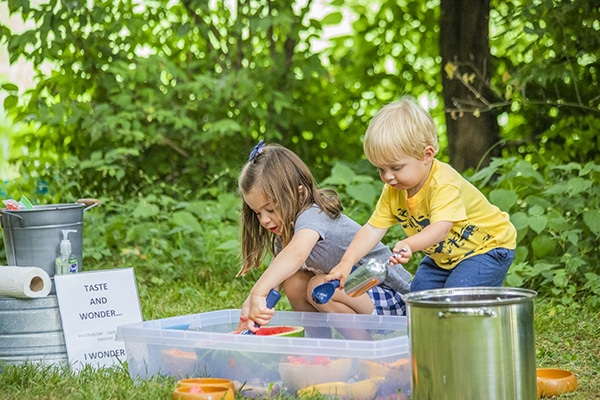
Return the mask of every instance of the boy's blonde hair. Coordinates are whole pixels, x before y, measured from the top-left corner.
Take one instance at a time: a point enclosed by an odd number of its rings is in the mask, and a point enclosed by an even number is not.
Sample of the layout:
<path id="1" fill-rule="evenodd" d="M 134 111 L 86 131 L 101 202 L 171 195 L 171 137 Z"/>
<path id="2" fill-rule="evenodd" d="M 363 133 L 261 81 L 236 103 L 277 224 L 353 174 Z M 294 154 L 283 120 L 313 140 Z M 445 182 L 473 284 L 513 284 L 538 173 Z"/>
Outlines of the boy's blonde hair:
<path id="1" fill-rule="evenodd" d="M 413 157 L 421 160 L 424 156 L 424 150 L 426 146 L 433 146 L 436 152 L 439 150 L 435 124 L 431 116 L 416 103 L 412 100 L 405 98 L 389 104 L 380 109 L 373 118 L 367 129 L 364 140 L 364 151 L 367 158 L 372 164 L 377 166 L 391 164 L 403 158 Z"/>
<path id="2" fill-rule="evenodd" d="M 280 234 L 281 246 L 285 247 L 290 241 L 294 233 L 294 225 L 299 214 L 314 204 L 318 205 L 324 212 L 332 218 L 337 218 L 343 210 L 339 197 L 335 191 L 326 189 L 318 189 L 317 184 L 306 164 L 292 151 L 280 145 L 273 144 L 264 146 L 248 162 L 243 168 L 238 180 L 238 192 L 242 197 L 252 190 L 261 190 L 271 204 L 276 215 L 281 219 Z M 262 227 L 256 213 L 243 201 L 241 214 L 242 232 L 242 267 L 237 276 L 243 275 L 253 268 L 258 268 L 268 252 L 275 253 L 275 235 Z"/>

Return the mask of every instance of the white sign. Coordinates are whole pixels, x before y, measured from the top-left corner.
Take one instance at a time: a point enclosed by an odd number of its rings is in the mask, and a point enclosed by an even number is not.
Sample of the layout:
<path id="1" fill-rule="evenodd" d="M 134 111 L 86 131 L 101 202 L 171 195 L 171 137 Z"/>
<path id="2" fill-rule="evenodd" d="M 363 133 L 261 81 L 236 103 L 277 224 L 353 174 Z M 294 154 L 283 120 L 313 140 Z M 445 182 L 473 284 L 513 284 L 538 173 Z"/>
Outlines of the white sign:
<path id="1" fill-rule="evenodd" d="M 116 327 L 124 324 L 142 322 L 142 316 L 134 273 L 132 268 L 109 270 L 84 272 L 54 276 L 58 301 L 62 322 L 69 362 L 77 370 L 87 363 L 98 367 L 116 365 L 127 360 L 123 341 L 115 341 Z"/>

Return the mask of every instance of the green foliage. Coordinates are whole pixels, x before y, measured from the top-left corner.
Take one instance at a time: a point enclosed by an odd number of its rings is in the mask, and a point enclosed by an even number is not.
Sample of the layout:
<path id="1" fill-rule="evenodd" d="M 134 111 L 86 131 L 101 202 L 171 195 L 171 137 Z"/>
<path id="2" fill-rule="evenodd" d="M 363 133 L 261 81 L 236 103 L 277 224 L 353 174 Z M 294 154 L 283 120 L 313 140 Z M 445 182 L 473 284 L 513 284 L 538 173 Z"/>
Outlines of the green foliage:
<path id="1" fill-rule="evenodd" d="M 355 172 L 351 165 L 343 162 L 338 162 L 332 167 L 330 176 L 321 182 L 322 186 L 329 186 L 335 189 L 339 194 L 345 209 L 345 213 L 361 223 L 365 223 L 373 210 L 373 206 L 378 198 L 384 184 L 378 178 L 376 179 L 372 176 Z"/>
<path id="2" fill-rule="evenodd" d="M 10 173 L 18 169 L 20 176 L 2 185 L 2 193 L 13 198 L 25 194 L 36 203 L 63 203 L 82 197 L 98 197 L 105 205 L 86 214 L 86 255 L 97 268 L 145 260 L 150 265 L 139 272 L 144 291 L 180 280 L 179 264 L 198 264 L 197 284 L 216 278 L 201 271 L 203 263 L 227 264 L 222 273 L 230 279 L 237 269 L 237 227 L 233 213 L 237 206 L 234 196 L 237 173 L 258 138 L 280 143 L 297 152 L 310 166 L 317 179 L 339 191 L 347 214 L 362 224 L 369 218 L 382 184 L 363 157 L 361 137 L 372 115 L 384 104 L 408 93 L 429 104 L 438 126 L 443 160 L 448 143 L 444 133 L 439 42 L 439 1 L 420 2 L 383 0 L 367 5 L 362 1 L 332 2 L 330 11 L 320 21 L 310 17 L 308 3 L 262 0 L 254 2 L 148 1 L 43 2 L 5 1 L 12 16 L 21 16 L 33 25 L 18 34 L 0 24 L 0 43 L 7 45 L 11 63 L 21 58 L 34 64 L 37 85 L 24 93 L 8 82 L 0 85 L 10 120 L 2 124 L 0 142 L 8 142 Z M 546 1 L 492 1 L 490 44 L 495 60 L 489 83 L 497 98 L 489 100 L 491 108 L 500 108 L 503 156 L 473 178 L 493 201 L 509 212 L 520 233 L 517 259 L 509 276 L 511 285 L 533 287 L 544 293 L 559 295 L 566 301 L 591 295 L 589 301 L 598 306 L 599 277 L 593 267 L 598 233 L 597 198 L 594 193 L 598 173 L 588 163 L 599 160 L 598 53 L 600 10 L 587 0 Z M 332 38 L 327 46 L 316 54 L 310 44 L 323 37 L 323 28 L 350 21 L 351 32 Z M 389 244 L 403 235 L 400 230 L 388 233 Z"/>
<path id="3" fill-rule="evenodd" d="M 357 131 L 363 133 L 372 116 L 384 105 L 406 95 L 412 96 L 427 104 L 437 125 L 443 156 L 447 145 L 443 112 L 440 101 L 442 88 L 439 48 L 439 29 L 438 22 L 440 10 L 438 0 L 419 2 L 407 0 L 383 0 L 376 2 L 368 2 L 353 0 L 331 4 L 341 10 L 349 10 L 353 16 L 350 20 L 352 32 L 331 39 L 332 46 L 322 52 L 322 56 L 327 58 L 337 85 L 335 89 L 342 93 L 343 100 L 332 105 L 332 116 L 338 119 L 340 129 L 351 133 Z M 346 141 L 360 145 L 359 137 L 346 137 Z"/>
<path id="4" fill-rule="evenodd" d="M 596 263 L 600 255 L 598 245 L 600 238 L 600 192 L 594 189 L 600 185 L 600 166 L 592 162 L 582 164 L 573 162 L 564 165 L 546 164 L 536 168 L 517 156 L 505 159 L 494 159 L 490 165 L 470 178 L 479 187 L 483 186 L 491 201 L 509 213 L 518 233 L 518 244 L 515 261 L 508 274 L 506 282 L 509 286 L 524 286 L 536 289 L 541 295 L 558 297 L 566 304 L 583 299 L 593 308 L 600 308 L 600 277 Z"/>
<path id="5" fill-rule="evenodd" d="M 546 163 L 555 165 L 571 162 L 585 163 L 593 160 L 600 161 L 600 140 L 597 134 L 600 123 L 600 99 L 597 95 L 600 84 L 598 49 L 600 45 L 600 9 L 591 2 L 584 0 L 561 1 L 545 0 L 536 2 L 506 1 L 493 2 L 491 48 L 497 59 L 498 69 L 491 82 L 497 93 L 497 98 L 490 101 L 497 107 L 502 107 L 504 112 L 500 119 L 503 129 L 505 154 L 520 154 L 533 164 Z"/>
<path id="6" fill-rule="evenodd" d="M 14 156 L 12 161 L 20 166 L 22 174 L 46 182 L 63 195 L 94 197 L 110 194 L 119 199 L 157 192 L 158 181 L 189 189 L 219 183 L 222 189 L 231 190 L 235 172 L 257 140 L 262 137 L 287 145 L 318 163 L 338 157 L 339 149 L 330 147 L 316 133 L 330 139 L 341 135 L 320 104 L 332 102 L 324 89 L 329 78 L 318 57 L 307 50 L 307 41 L 321 31 L 321 24 L 313 20 L 305 21 L 308 9 L 292 7 L 292 2 L 264 2 L 241 4 L 233 10 L 221 1 L 211 3 L 192 1 L 171 2 L 151 1 L 139 6 L 136 2 L 104 0 L 79 5 L 47 3 L 9 2 L 9 9 L 36 24 L 33 29 L 17 34 L 6 29 L 2 41 L 7 44 L 11 62 L 20 57 L 30 60 L 38 73 L 37 85 L 28 91 L 19 103 L 15 102 L 14 88 L 3 86 L 11 94 L 4 103 L 15 122 L 29 127 L 13 137 L 17 143 L 27 143 L 28 154 Z M 49 76 L 42 72 L 47 64 L 52 66 Z"/>
<path id="7" fill-rule="evenodd" d="M 178 281 L 185 279 L 201 288 L 214 284 L 216 280 L 225 282 L 233 280 L 239 268 L 238 212 L 240 207 L 240 199 L 233 193 L 222 193 L 214 199 L 196 200 L 177 200 L 173 197 L 162 195 L 150 195 L 114 204 L 107 202 L 100 207 L 86 213 L 84 243 L 86 265 L 94 265 L 93 269 L 106 268 L 105 261 L 118 259 L 118 264 L 112 267 L 134 265 L 142 261 L 146 263 L 145 267 L 136 271 L 141 293 L 146 293 L 148 287 L 156 286 L 167 287 Z M 221 265 L 218 277 L 205 265 Z M 195 273 L 191 277 L 183 266 L 194 266 Z"/>

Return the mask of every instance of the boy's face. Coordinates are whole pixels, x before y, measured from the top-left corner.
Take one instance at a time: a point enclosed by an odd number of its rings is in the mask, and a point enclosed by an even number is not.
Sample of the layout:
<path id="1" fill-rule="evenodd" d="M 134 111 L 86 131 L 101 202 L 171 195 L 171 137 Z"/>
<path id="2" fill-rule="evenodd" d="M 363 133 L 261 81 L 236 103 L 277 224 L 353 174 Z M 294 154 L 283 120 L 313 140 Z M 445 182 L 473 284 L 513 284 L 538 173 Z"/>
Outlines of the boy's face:
<path id="1" fill-rule="evenodd" d="M 255 213 L 262 227 L 272 232 L 277 235 L 281 235 L 281 227 L 282 223 L 281 219 L 274 209 L 274 206 L 265 195 L 262 191 L 252 189 L 248 193 L 243 196 L 243 198 L 246 203 Z"/>
<path id="2" fill-rule="evenodd" d="M 406 190 L 410 197 L 419 191 L 426 181 L 430 171 L 433 159 L 435 155 L 435 150 L 429 146 L 424 151 L 424 157 L 421 159 L 410 157 L 394 160 L 382 165 L 375 165 L 378 169 L 382 181 L 387 184 L 398 190 Z"/>

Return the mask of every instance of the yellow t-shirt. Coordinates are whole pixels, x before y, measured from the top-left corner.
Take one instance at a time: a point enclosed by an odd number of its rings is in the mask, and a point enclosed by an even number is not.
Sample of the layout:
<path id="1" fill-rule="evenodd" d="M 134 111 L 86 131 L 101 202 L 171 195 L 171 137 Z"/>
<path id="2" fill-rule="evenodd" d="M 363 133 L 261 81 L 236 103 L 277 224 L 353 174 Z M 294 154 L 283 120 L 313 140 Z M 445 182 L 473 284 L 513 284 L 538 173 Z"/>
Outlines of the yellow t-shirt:
<path id="1" fill-rule="evenodd" d="M 479 254 L 483 254 L 494 248 L 500 247 L 516 249 L 516 230 L 510 221 L 508 214 L 489 202 L 481 192 L 449 165 L 438 160 L 434 160 L 430 173 L 423 187 L 413 197 L 407 198 L 407 190 L 397 190 L 386 184 L 377 203 L 376 208 L 368 222 L 378 228 L 388 229 L 396 223 L 400 224 L 407 236 L 418 233 L 428 225 L 440 221 L 453 221 L 453 226 L 447 238 L 435 245 L 425 249 L 424 252 L 434 260 L 439 267 L 446 269 L 452 269 L 463 259 Z"/>

